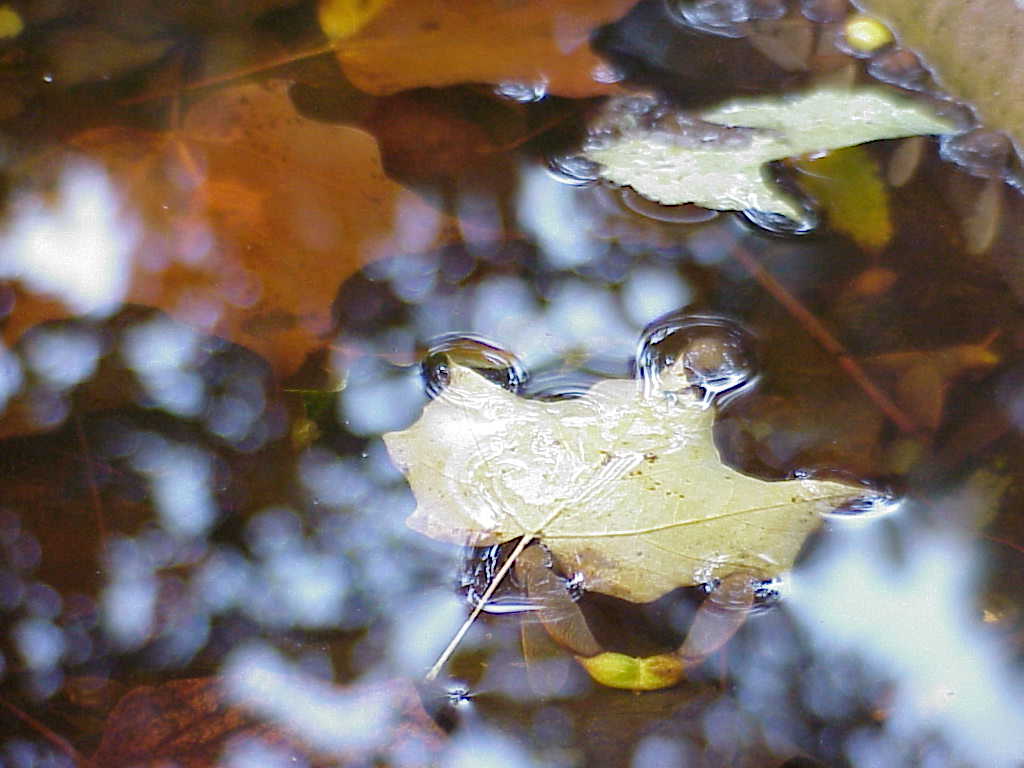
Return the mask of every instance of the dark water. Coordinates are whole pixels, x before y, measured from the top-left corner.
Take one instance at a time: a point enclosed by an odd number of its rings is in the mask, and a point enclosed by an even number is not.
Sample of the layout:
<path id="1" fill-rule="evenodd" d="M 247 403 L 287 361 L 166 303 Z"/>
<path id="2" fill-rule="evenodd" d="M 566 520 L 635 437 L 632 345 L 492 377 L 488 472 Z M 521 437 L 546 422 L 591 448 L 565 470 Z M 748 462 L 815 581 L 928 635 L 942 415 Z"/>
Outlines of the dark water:
<path id="1" fill-rule="evenodd" d="M 517 79 L 372 95 L 351 84 L 332 56 L 316 56 L 190 91 L 181 85 L 323 45 L 312 6 L 270 3 L 237 10 L 202 4 L 191 13 L 148 2 L 117 9 L 54 3 L 47 10 L 15 6 L 27 29 L 0 46 L 0 164 L 5 204 L 0 233 L 0 301 L 6 344 L 0 356 L 0 468 L 0 766 L 127 765 L 294 765 L 593 766 L 1016 765 L 1024 752 L 1020 669 L 1024 388 L 1019 190 L 1007 183 L 1006 148 L 985 134 L 875 142 L 866 151 L 886 181 L 894 232 L 887 246 L 870 252 L 823 220 L 800 237 L 762 216 L 659 206 L 599 182 L 575 156 L 598 98 L 569 98 Z M 504 583 L 436 680 L 422 679 L 512 547 L 471 549 L 426 538 L 403 524 L 416 503 L 380 436 L 409 426 L 445 387 L 453 361 L 524 397 L 559 402 L 688 354 L 691 379 L 720 408 L 714 438 L 727 464 L 771 481 L 806 474 L 863 483 L 899 502 L 829 518 L 806 544 L 794 570 L 759 585 L 751 614 L 732 639 L 671 689 L 637 694 L 596 685 L 562 648 L 524 656 L 521 624 L 537 626 L 519 581 Z M 839 3 L 693 3 L 688 25 L 662 3 L 644 2 L 592 38 L 617 79 L 665 89 L 684 107 L 794 88 L 843 66 L 934 98 L 934 85 L 905 61 L 853 59 L 826 42 L 847 9 Z M 714 584 L 683 588 L 639 606 L 594 592 L 577 578 L 567 586 L 601 648 L 644 657 L 680 647 Z M 152 720 L 186 737 L 150 740 L 113 705 L 131 688 L 215 678 L 238 721 L 220 720 L 208 699 L 146 700 Z M 782 20 L 817 46 L 805 69 L 791 69 L 750 43 L 750 25 Z M 343 149 L 374 138 L 380 167 L 365 174 Z M 549 667 L 557 689 L 537 692 L 526 664 Z M 687 346 L 696 328 L 711 331 L 716 354 Z M 124 288 L 142 274 L 162 278 L 164 288 Z M 242 159 L 217 152 L 229 141 L 242 142 Z"/>

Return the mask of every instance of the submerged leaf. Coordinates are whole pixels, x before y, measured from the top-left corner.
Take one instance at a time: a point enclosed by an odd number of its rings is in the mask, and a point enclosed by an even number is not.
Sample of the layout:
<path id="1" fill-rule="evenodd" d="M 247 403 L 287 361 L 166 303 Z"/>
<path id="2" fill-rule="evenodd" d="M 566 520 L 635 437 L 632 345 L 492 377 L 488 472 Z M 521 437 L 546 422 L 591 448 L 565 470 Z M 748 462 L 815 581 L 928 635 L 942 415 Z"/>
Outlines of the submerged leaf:
<path id="1" fill-rule="evenodd" d="M 987 371 L 999 363 L 1001 357 L 989 347 L 994 339 L 990 338 L 980 343 L 955 345 L 939 349 L 884 353 L 867 358 L 863 362 L 875 375 L 897 377 L 893 393 L 901 406 L 909 412 L 918 424 L 933 431 L 939 428 L 945 409 L 948 392 L 953 383 L 966 373 Z"/>
<path id="2" fill-rule="evenodd" d="M 877 161 L 864 147 L 854 146 L 828 153 L 820 157 L 796 159 L 792 164 L 801 172 L 799 182 L 821 206 L 832 228 L 848 236 L 867 251 L 879 251 L 889 243 L 893 234 L 888 191 L 882 179 Z"/>
<path id="3" fill-rule="evenodd" d="M 576 657 L 580 664 L 597 683 L 613 688 L 637 691 L 657 690 L 673 686 L 680 681 L 684 672 L 683 664 L 679 657 L 673 654 L 660 654 L 648 657 L 636 657 L 616 652 L 604 652 L 592 657 Z"/>
<path id="4" fill-rule="evenodd" d="M 93 271 L 121 287 L 120 300 L 162 308 L 184 322 L 207 323 L 203 328 L 259 352 L 284 376 L 294 372 L 332 324 L 330 306 L 342 282 L 365 264 L 391 251 L 423 249 L 444 238 L 448 220 L 419 197 L 385 176 L 377 141 L 368 132 L 350 126 L 326 124 L 299 116 L 290 102 L 288 81 L 273 80 L 263 84 L 248 83 L 214 92 L 190 105 L 180 131 L 156 134 L 118 127 L 100 127 L 73 137 L 73 150 L 50 159 L 63 170 L 62 186 L 88 196 L 90 221 L 110 242 L 87 229 L 79 236 L 66 221 L 78 222 L 72 203 L 79 202 L 66 189 L 53 205 L 19 185 L 12 194 L 17 207 L 41 207 L 46 236 L 27 239 L 28 218 L 13 214 L 0 231 L 0 251 L 17 255 L 7 260 L 5 276 L 20 279 L 25 290 L 4 326 L 4 338 L 12 342 L 36 322 L 93 308 L 45 301 L 61 296 L 62 283 L 51 276 L 60 274 L 61 238 L 88 237 L 98 245 L 77 254 L 78 264 L 96 261 Z M 116 216 L 118 240 L 100 225 Z M 400 210 L 403 227 L 393 226 Z"/>
<path id="5" fill-rule="evenodd" d="M 388 726 L 368 748 L 330 749 L 317 748 L 284 724 L 262 717 L 231 701 L 222 678 L 177 679 L 157 686 L 141 686 L 126 694 L 109 715 L 100 744 L 88 765 L 151 768 L 174 765 L 180 768 L 211 768 L 228 764 L 252 764 L 243 756 L 255 744 L 280 755 L 282 761 L 314 768 L 330 768 L 373 763 L 375 758 L 391 761 L 401 754 L 403 766 L 433 766 L 444 744 L 444 735 L 422 708 L 417 691 L 408 680 L 398 679 L 327 689 L 342 700 L 374 706 L 384 704 Z"/>
<path id="6" fill-rule="evenodd" d="M 755 209 L 800 219 L 799 203 L 769 180 L 765 164 L 780 159 L 882 139 L 952 131 L 953 124 L 932 112 L 928 107 L 882 87 L 821 87 L 798 95 L 737 99 L 689 116 L 653 102 L 638 111 L 638 97 L 610 102 L 586 152 L 588 158 L 602 165 L 602 176 L 617 184 L 628 185 L 649 198 L 667 205 L 690 203 L 721 210 Z"/>
<path id="7" fill-rule="evenodd" d="M 389 452 L 409 480 L 418 505 L 407 524 L 430 537 L 462 544 L 489 545 L 520 537 L 538 537 L 566 569 L 583 574 L 585 588 L 637 602 L 651 601 L 677 587 L 705 583 L 739 570 L 772 576 L 790 568 L 807 535 L 819 525 L 819 514 L 865 494 L 864 489 L 840 483 L 806 479 L 772 482 L 749 477 L 723 464 L 711 436 L 715 412 L 687 389 L 678 392 L 646 391 L 632 380 L 608 380 L 598 383 L 584 397 L 552 402 L 525 399 L 512 394 L 468 368 L 452 364 L 447 388 L 409 429 L 384 435 Z"/>

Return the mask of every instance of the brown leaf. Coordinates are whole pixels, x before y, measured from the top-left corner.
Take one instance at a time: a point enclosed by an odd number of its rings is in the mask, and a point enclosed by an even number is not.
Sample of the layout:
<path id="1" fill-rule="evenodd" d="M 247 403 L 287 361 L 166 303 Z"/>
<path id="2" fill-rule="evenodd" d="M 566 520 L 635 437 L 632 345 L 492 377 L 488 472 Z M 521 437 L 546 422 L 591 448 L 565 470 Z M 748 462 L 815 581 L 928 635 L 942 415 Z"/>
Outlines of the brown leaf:
<path id="1" fill-rule="evenodd" d="M 143 232 L 131 245 L 125 268 L 130 272 L 123 300 L 159 307 L 178 318 L 246 346 L 264 355 L 281 375 L 293 372 L 331 327 L 330 306 L 342 281 L 368 261 L 396 251 L 419 250 L 445 238 L 447 220 L 413 193 L 390 180 L 383 172 L 376 140 L 360 128 L 319 123 L 296 115 L 283 80 L 265 84 L 246 84 L 216 92 L 192 106 L 179 133 L 153 134 L 117 127 L 95 129 L 77 137 L 72 144 L 89 162 L 99 163 L 110 175 L 126 219 L 141 213 Z M 73 313 L 52 304 L 52 296 L 37 290 L 38 297 L 22 297 L 4 329 L 9 342 L 40 320 Z M 59 165 L 70 161 L 66 154 L 54 159 Z"/>
<path id="2" fill-rule="evenodd" d="M 291 754 L 300 761 L 322 768 L 360 764 L 374 757 L 370 754 L 318 755 L 296 736 L 273 723 L 261 721 L 252 715 L 227 703 L 218 677 L 181 680 L 134 689 L 122 698 L 110 715 L 100 745 L 91 761 L 98 768 L 121 766 L 136 768 L 156 768 L 174 764 L 177 768 L 211 768 L 222 765 L 221 759 L 226 750 L 248 741 L 256 741 Z M 430 765 L 443 744 L 444 735 L 423 710 L 412 684 L 405 680 L 396 680 L 347 688 L 346 692 L 356 695 L 371 691 L 374 696 L 385 694 L 396 716 L 390 732 L 381 734 L 374 742 L 392 750 L 399 750 L 417 759 L 409 765 L 422 766 Z M 416 748 L 402 750 L 402 744 Z"/>
<path id="3" fill-rule="evenodd" d="M 636 0 L 568 0 L 556 3 L 539 0 L 484 0 L 469 4 L 455 0 L 406 0 L 390 4 L 339 49 L 338 57 L 345 74 L 356 86 L 380 96 L 423 86 L 439 87 L 472 82 L 496 84 L 507 81 L 546 83 L 546 92 L 575 98 L 611 92 L 614 86 L 593 77 L 603 62 L 590 50 L 589 35 L 594 28 L 620 18 Z"/>

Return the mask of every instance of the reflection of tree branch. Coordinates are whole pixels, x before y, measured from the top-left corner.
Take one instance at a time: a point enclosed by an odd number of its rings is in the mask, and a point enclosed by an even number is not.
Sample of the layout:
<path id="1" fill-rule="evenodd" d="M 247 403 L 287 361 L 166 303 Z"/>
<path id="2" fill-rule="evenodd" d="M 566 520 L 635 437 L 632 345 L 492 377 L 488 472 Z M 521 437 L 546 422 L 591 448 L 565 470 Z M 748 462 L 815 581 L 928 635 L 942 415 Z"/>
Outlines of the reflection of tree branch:
<path id="1" fill-rule="evenodd" d="M 286 54 L 248 66 L 182 84 L 176 85 L 171 88 L 161 88 L 122 100 L 121 104 L 127 105 L 145 103 L 170 97 L 193 91 L 224 84 L 284 67 L 291 64 L 319 57 L 338 50 L 345 41 L 338 40 L 302 51 Z"/>
<path id="2" fill-rule="evenodd" d="M 848 351 L 803 304 L 780 283 L 743 247 L 739 246 L 732 249 L 731 253 L 763 288 L 785 308 L 794 319 L 827 351 L 835 357 L 838 364 L 875 404 L 901 431 L 912 434 L 920 431 L 919 426 L 892 401 L 885 392 L 874 383 Z"/>
<path id="3" fill-rule="evenodd" d="M 107 534 L 104 511 L 101 498 L 95 477 L 94 467 L 88 443 L 82 425 L 80 416 L 76 414 L 74 421 L 77 437 L 84 462 L 86 476 L 89 488 L 91 500 L 96 521 L 97 533 L 102 547 L 107 541 Z"/>
<path id="4" fill-rule="evenodd" d="M 70 757 L 75 766 L 89 766 L 91 761 L 84 761 L 77 751 L 68 741 L 34 718 L 0 696 L 0 705 L 55 747 L 62 753 Z"/>

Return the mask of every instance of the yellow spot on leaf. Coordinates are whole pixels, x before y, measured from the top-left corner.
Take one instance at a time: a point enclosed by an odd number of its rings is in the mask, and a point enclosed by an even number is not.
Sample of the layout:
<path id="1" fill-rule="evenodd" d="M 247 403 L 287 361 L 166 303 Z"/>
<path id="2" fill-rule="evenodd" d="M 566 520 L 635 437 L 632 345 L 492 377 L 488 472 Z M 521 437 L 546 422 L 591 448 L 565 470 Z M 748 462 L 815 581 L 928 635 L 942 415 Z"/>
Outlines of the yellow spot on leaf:
<path id="1" fill-rule="evenodd" d="M 656 690 L 673 686 L 681 680 L 683 675 L 683 664 L 679 658 L 671 654 L 661 654 L 648 657 L 636 657 L 614 652 L 604 652 L 592 657 L 576 657 L 578 661 L 595 681 L 608 687 L 635 691 Z"/>
<path id="2" fill-rule="evenodd" d="M 318 7 L 318 19 L 322 30 L 329 39 L 336 40 L 349 38 L 357 33 L 370 21 L 388 4 L 391 0 L 321 0 Z"/>
<path id="3" fill-rule="evenodd" d="M 24 24 L 19 14 L 10 6 L 5 4 L 0 6 L 0 39 L 11 38 L 17 37 L 24 30 Z"/>
<path id="4" fill-rule="evenodd" d="M 844 26 L 844 34 L 849 45 L 855 50 L 867 53 L 875 50 L 889 43 L 893 40 L 892 34 L 886 26 L 877 20 L 869 16 L 861 14 L 854 14 L 848 18 Z"/>
<path id="5" fill-rule="evenodd" d="M 832 228 L 848 236 L 867 251 L 879 251 L 889 243 L 893 234 L 888 190 L 882 178 L 878 164 L 868 150 L 859 145 L 833 151 L 815 159 L 802 158 L 792 162 L 800 172 L 799 181 L 802 187 L 813 196 L 824 211 Z"/>

